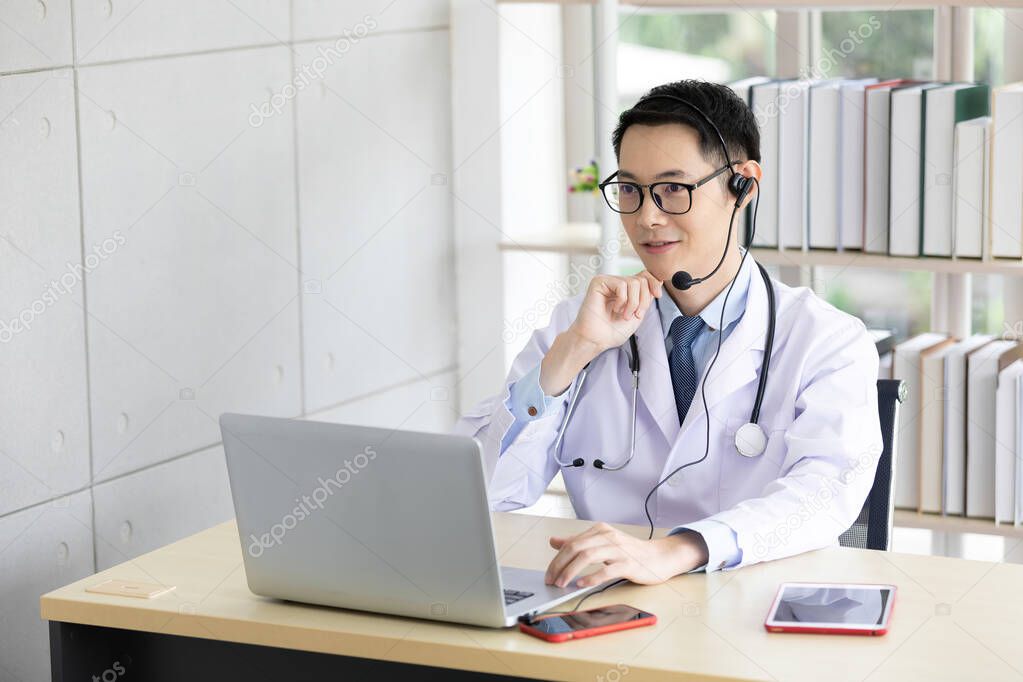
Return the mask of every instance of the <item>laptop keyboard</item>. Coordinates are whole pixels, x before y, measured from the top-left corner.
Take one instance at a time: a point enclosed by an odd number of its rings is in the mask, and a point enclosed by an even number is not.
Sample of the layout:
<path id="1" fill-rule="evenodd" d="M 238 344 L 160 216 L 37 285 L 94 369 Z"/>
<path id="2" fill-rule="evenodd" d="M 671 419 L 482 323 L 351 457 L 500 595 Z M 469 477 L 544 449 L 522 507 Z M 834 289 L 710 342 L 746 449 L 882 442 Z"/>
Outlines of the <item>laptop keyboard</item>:
<path id="1" fill-rule="evenodd" d="M 504 598 L 506 606 L 517 602 L 532 596 L 534 595 L 534 593 L 509 589 L 504 589 Z"/>

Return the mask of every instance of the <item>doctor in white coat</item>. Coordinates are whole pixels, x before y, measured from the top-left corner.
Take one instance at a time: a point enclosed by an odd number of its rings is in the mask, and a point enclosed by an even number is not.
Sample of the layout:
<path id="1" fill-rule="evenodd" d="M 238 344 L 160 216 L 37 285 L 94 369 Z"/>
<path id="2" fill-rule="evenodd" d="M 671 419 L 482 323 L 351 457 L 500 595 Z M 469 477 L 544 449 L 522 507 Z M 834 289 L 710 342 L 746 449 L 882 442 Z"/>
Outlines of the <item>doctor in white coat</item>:
<path id="1" fill-rule="evenodd" d="M 546 328 L 536 330 L 516 358 L 500 392 L 474 406 L 455 426 L 455 432 L 477 437 L 484 447 L 492 509 L 506 511 L 534 504 L 560 470 L 577 517 L 599 522 L 576 536 L 549 538 L 558 553 L 547 568 L 546 582 L 562 586 L 576 578 L 582 587 L 620 578 L 651 585 L 689 571 L 731 569 L 836 544 L 856 518 L 871 487 L 882 444 L 877 405 L 878 354 L 862 322 L 818 298 L 810 289 L 772 282 L 776 301 L 776 331 L 758 424 L 767 436 L 762 453 L 746 457 L 737 450 L 735 432 L 749 421 L 764 361 L 769 316 L 768 291 L 751 253 L 744 257 L 732 219 L 758 193 L 761 174 L 758 126 L 749 107 L 726 86 L 698 81 L 682 81 L 657 87 L 621 116 L 612 140 L 619 167 L 605 193 L 646 269 L 634 276 L 595 275 L 585 292 L 558 303 Z M 666 535 L 644 539 L 613 529 L 608 522 L 648 525 L 671 529 Z M 640 365 L 638 400 L 634 406 L 629 338 L 636 335 Z M 671 279 L 682 270 L 699 283 L 678 289 Z M 630 460 L 633 408 L 636 413 L 635 452 Z M 564 416 L 574 396 L 577 404 L 567 424 Z M 580 371 L 588 364 L 587 375 L 578 396 Z M 563 427 L 561 448 L 553 447 Z M 599 568 L 579 578 L 591 564 Z"/>

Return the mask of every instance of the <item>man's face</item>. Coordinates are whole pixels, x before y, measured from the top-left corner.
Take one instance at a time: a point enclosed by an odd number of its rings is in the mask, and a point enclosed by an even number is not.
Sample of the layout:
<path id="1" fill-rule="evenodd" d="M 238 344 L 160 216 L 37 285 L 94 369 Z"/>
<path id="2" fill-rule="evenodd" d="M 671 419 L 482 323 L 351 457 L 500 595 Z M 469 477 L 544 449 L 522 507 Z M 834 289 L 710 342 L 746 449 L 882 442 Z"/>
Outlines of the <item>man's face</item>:
<path id="1" fill-rule="evenodd" d="M 722 179 L 731 176 L 727 171 L 693 191 L 691 207 L 687 213 L 676 215 L 664 212 L 655 204 L 646 188 L 640 209 L 634 213 L 621 215 L 624 227 L 635 249 L 649 272 L 661 281 L 669 281 L 676 271 L 686 270 L 696 277 L 709 273 L 717 263 L 724 249 L 735 198 L 727 190 Z M 618 180 L 646 184 L 663 181 L 695 182 L 720 168 L 704 158 L 699 148 L 698 133 L 691 127 L 680 124 L 632 125 L 628 127 L 621 141 Z M 675 242 L 669 246 L 660 248 L 647 246 L 647 242 Z M 660 176 L 670 171 L 680 171 L 673 174 Z M 733 227 L 733 241 L 737 238 Z"/>

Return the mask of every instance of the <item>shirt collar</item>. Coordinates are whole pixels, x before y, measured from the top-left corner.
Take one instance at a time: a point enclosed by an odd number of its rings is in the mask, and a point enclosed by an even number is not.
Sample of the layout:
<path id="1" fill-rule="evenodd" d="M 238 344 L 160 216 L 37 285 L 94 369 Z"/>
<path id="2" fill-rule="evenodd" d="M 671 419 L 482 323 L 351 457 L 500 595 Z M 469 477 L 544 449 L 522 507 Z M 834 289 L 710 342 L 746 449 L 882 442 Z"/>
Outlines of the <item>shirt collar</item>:
<path id="1" fill-rule="evenodd" d="M 726 329 L 741 316 L 745 309 L 751 273 L 754 266 L 752 256 L 744 259 L 738 273 L 724 312 L 724 328 Z M 668 295 L 666 286 L 663 295 L 656 302 L 660 316 L 663 332 L 666 340 L 670 334 L 671 325 L 675 318 L 682 315 L 672 298 Z M 711 331 L 715 330 L 721 319 L 721 311 L 728 288 L 727 286 L 717 296 L 700 311 L 699 315 Z"/>

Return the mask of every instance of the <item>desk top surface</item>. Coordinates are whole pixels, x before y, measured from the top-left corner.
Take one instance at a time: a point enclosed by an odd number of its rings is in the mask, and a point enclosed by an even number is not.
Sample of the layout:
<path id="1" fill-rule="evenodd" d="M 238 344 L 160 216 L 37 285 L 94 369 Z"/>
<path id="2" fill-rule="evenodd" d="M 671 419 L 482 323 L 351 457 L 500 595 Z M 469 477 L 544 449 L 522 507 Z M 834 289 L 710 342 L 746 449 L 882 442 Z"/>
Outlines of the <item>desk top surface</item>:
<path id="1" fill-rule="evenodd" d="M 41 596 L 43 619 L 255 644 L 544 679 L 583 680 L 711 679 L 728 680 L 904 680 L 1023 679 L 1023 565 L 850 549 L 835 547 L 730 571 L 683 575 L 657 586 L 622 585 L 588 599 L 586 608 L 622 602 L 657 614 L 657 625 L 561 644 L 547 643 L 510 629 L 493 630 L 279 601 L 256 596 L 247 589 L 236 526 L 232 520 Z M 889 633 L 880 637 L 767 633 L 762 622 L 780 583 L 787 581 L 892 583 L 899 587 Z M 586 521 L 497 513 L 493 517 L 502 564 L 543 570 L 554 554 L 547 537 L 575 533 L 591 525 Z M 87 593 L 84 588 L 112 578 L 173 585 L 177 589 L 151 600 Z M 642 537 L 646 529 L 618 526 Z"/>

